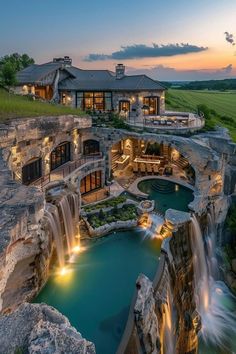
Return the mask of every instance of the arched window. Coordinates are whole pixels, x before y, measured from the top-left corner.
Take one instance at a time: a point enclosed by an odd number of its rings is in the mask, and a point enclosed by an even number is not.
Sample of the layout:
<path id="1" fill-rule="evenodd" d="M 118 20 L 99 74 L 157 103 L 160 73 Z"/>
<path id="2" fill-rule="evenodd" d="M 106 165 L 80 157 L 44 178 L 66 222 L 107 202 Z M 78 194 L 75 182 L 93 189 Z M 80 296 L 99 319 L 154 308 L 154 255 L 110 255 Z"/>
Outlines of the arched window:
<path id="1" fill-rule="evenodd" d="M 51 166 L 51 170 L 53 170 L 69 161 L 70 161 L 70 142 L 63 142 L 54 149 L 51 153 L 50 160 Z"/>
<path id="2" fill-rule="evenodd" d="M 42 159 L 40 158 L 34 158 L 30 160 L 23 166 L 22 171 L 22 183 L 26 185 L 27 185 L 40 178 L 41 176 L 42 178 Z"/>
<path id="3" fill-rule="evenodd" d="M 94 155 L 98 154 L 100 149 L 100 145 L 98 141 L 94 140 L 86 140 L 84 143 L 84 155 Z"/>

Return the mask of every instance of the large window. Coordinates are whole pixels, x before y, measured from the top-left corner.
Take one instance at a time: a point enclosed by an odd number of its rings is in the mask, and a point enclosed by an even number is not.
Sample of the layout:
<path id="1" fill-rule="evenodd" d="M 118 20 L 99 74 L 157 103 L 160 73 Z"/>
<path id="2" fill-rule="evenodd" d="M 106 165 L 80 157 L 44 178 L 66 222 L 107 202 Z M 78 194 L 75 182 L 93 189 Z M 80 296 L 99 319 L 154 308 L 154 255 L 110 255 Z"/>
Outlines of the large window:
<path id="1" fill-rule="evenodd" d="M 41 158 L 37 158 L 39 159 L 35 159 L 31 160 L 32 162 L 29 161 L 22 169 L 22 182 L 27 185 L 38 179 L 42 176 L 42 162 Z"/>
<path id="2" fill-rule="evenodd" d="M 64 142 L 56 147 L 52 152 L 51 155 L 51 170 L 53 170 L 67 162 L 70 161 L 70 143 L 68 142 Z"/>
<path id="3" fill-rule="evenodd" d="M 81 194 L 82 195 L 89 192 L 97 189 L 102 187 L 102 180 L 101 171 L 96 171 L 88 175 L 81 180 L 80 190 Z"/>
<path id="4" fill-rule="evenodd" d="M 99 142 L 95 140 L 88 140 L 84 142 L 84 155 L 97 155 L 99 152 Z"/>
<path id="5" fill-rule="evenodd" d="M 104 111 L 111 111 L 112 109 L 112 96 L 111 92 L 77 92 L 77 107 L 82 109 L 83 110 Z"/>
<path id="6" fill-rule="evenodd" d="M 144 115 L 157 115 L 158 113 L 158 97 L 144 97 L 143 100 L 143 107 Z"/>

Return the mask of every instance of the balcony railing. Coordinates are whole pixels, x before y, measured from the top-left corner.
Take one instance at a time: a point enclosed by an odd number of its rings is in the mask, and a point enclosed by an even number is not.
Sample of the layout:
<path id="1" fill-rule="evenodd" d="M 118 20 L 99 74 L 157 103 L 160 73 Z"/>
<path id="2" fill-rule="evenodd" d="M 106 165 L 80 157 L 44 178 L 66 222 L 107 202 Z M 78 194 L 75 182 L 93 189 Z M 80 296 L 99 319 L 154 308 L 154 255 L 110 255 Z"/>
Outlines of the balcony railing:
<path id="1" fill-rule="evenodd" d="M 80 159 L 73 161 L 71 161 L 63 165 L 52 171 L 48 174 L 44 176 L 43 176 L 30 184 L 30 186 L 35 186 L 40 188 L 43 189 L 51 182 L 64 179 L 65 178 L 73 172 L 79 168 L 84 166 L 85 164 L 98 161 L 102 159 L 103 155 L 100 153 L 92 156 L 85 156 Z"/>

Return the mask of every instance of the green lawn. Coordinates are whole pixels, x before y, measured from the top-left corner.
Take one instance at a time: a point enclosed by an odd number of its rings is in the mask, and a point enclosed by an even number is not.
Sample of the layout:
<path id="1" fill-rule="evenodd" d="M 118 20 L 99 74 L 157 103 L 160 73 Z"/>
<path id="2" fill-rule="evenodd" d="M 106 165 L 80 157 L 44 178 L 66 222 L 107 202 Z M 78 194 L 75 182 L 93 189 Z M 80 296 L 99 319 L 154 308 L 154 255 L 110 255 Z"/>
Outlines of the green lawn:
<path id="1" fill-rule="evenodd" d="M 228 92 L 210 91 L 197 91 L 179 90 L 169 89 L 166 96 L 166 110 L 189 111 L 196 111 L 197 105 L 202 104 L 206 105 L 210 110 L 214 110 L 217 114 L 212 113 L 211 116 L 211 126 L 212 124 L 224 126 L 229 129 L 232 138 L 236 141 L 236 91 Z"/>
<path id="2" fill-rule="evenodd" d="M 46 115 L 51 116 L 71 114 L 78 115 L 86 114 L 80 111 L 80 110 L 62 106 L 38 101 L 34 101 L 26 97 L 23 97 L 18 95 L 8 94 L 8 92 L 0 88 L 0 122 L 8 121 L 6 120 L 13 118 L 34 117 Z"/>

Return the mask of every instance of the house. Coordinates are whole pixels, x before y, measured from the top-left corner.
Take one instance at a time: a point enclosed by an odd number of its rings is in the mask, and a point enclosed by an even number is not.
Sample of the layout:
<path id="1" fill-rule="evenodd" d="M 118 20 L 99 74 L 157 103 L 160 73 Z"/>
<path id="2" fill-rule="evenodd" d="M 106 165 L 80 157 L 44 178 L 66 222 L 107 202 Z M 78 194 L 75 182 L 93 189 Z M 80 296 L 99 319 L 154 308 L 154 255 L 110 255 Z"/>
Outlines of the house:
<path id="1" fill-rule="evenodd" d="M 32 94 L 46 100 L 53 101 L 69 106 L 81 109 L 85 111 L 90 111 L 107 112 L 112 111 L 127 115 L 139 116 L 141 115 L 154 116 L 163 114 L 165 111 L 165 89 L 161 83 L 152 79 L 145 75 L 126 75 L 124 64 L 117 64 L 115 72 L 107 70 L 83 70 L 72 66 L 72 60 L 67 56 L 63 58 L 54 58 L 52 62 L 39 65 L 34 64 L 21 71 L 17 75 L 18 84 L 14 89 L 16 93 L 25 94 Z"/>

